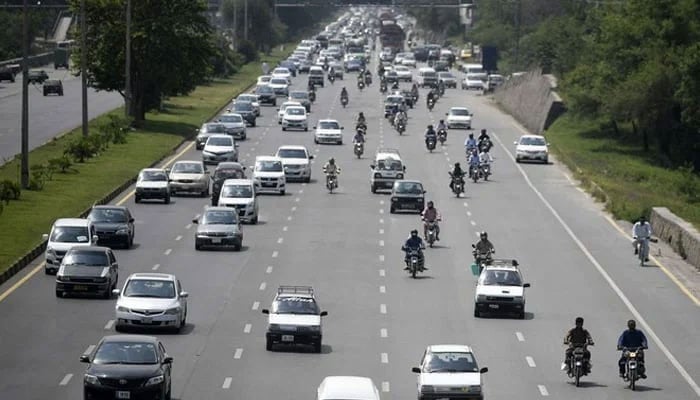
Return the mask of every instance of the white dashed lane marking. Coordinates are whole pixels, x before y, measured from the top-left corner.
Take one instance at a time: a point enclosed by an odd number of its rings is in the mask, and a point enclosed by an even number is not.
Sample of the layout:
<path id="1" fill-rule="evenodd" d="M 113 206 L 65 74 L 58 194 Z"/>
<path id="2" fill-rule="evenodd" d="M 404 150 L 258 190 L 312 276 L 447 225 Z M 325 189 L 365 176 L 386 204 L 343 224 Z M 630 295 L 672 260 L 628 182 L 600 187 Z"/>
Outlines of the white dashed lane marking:
<path id="1" fill-rule="evenodd" d="M 283 229 L 284 232 L 288 231 L 288 226 L 284 226 Z"/>
<path id="2" fill-rule="evenodd" d="M 188 231 L 192 226 L 191 222 L 189 225 L 188 223 L 185 227 Z"/>
<path id="3" fill-rule="evenodd" d="M 114 320 L 109 320 L 105 326 L 104 327 L 105 330 L 111 330 L 115 322 Z"/>
<path id="4" fill-rule="evenodd" d="M 292 212 L 296 211 L 297 209 L 296 205 L 295 207 L 294 205 L 291 209 Z"/>
<path id="5" fill-rule="evenodd" d="M 517 341 L 524 342 L 525 340 L 524 335 L 520 332 L 516 332 L 515 334 L 517 339 L 519 340 Z"/>
<path id="6" fill-rule="evenodd" d="M 384 293 L 382 294 L 386 293 L 386 287 L 382 285 L 382 286 L 379 287 L 379 289 L 380 293 Z"/>
<path id="7" fill-rule="evenodd" d="M 385 256 L 383 255 L 379 255 L 379 260 L 380 262 L 384 262 L 385 260 Z"/>
<path id="8" fill-rule="evenodd" d="M 379 212 L 380 214 L 384 214 L 384 209 L 380 209 Z"/>
<path id="9" fill-rule="evenodd" d="M 272 257 L 273 258 L 277 258 L 279 253 L 277 253 L 279 252 L 275 250 L 274 252 L 273 250 Z"/>
<path id="10" fill-rule="evenodd" d="M 380 312 L 381 314 L 385 314 L 387 313 L 387 309 L 386 304 L 380 304 Z"/>
<path id="11" fill-rule="evenodd" d="M 384 229 L 379 229 L 379 234 L 384 234 Z"/>
<path id="12" fill-rule="evenodd" d="M 545 385 L 538 385 L 538 389 L 539 389 L 541 395 L 544 396 L 549 396 L 549 394 Z"/>
<path id="13" fill-rule="evenodd" d="M 530 356 L 526 356 L 526 361 L 528 365 L 532 368 L 536 367 L 536 365 L 534 359 Z"/>
<path id="14" fill-rule="evenodd" d="M 166 256 L 170 254 L 171 254 L 172 250 L 173 249 L 168 249 L 164 252 L 164 256 L 165 254 Z"/>
<path id="15" fill-rule="evenodd" d="M 273 271 L 273 266 L 268 266 L 266 269 L 266 273 L 269 274 Z"/>
<path id="16" fill-rule="evenodd" d="M 381 387 L 382 385 L 382 392 L 388 393 L 389 391 L 390 393 L 390 383 L 386 381 L 383 381 Z"/>
<path id="17" fill-rule="evenodd" d="M 232 381 L 232 377 L 226 377 L 222 386 L 222 389 L 228 389 L 231 387 Z"/>
<path id="18" fill-rule="evenodd" d="M 152 267 L 152 271 L 153 269 L 154 271 L 159 269 L 160 268 L 160 264 L 156 264 Z"/>
<path id="19" fill-rule="evenodd" d="M 180 236 L 179 234 L 175 239 L 175 241 L 180 241 L 182 238 L 181 234 Z"/>
<path id="20" fill-rule="evenodd" d="M 384 247 L 385 243 L 384 240 L 380 240 L 379 242 L 379 246 L 382 247 Z"/>
<path id="21" fill-rule="evenodd" d="M 234 354 L 234 359 L 240 359 L 242 357 L 243 349 L 241 348 L 237 348 Z"/>
<path id="22" fill-rule="evenodd" d="M 293 220 L 292 219 L 292 216 L 288 216 L 287 219 L 289 221 Z"/>
<path id="23" fill-rule="evenodd" d="M 467 211 L 467 216 L 470 216 L 471 218 L 472 213 L 469 211 Z"/>
<path id="24" fill-rule="evenodd" d="M 258 309 L 260 305 L 260 303 L 256 301 L 257 302 L 254 302 L 252 306 L 252 310 L 258 310 Z"/>
<path id="25" fill-rule="evenodd" d="M 476 222 L 472 220 L 471 222 L 470 220 L 470 224 L 473 226 L 477 225 L 476 224 Z"/>
<path id="26" fill-rule="evenodd" d="M 386 275 L 386 273 L 384 269 L 380 269 L 379 271 L 379 275 L 382 277 L 385 277 Z"/>
<path id="27" fill-rule="evenodd" d="M 384 364 L 388 364 L 388 354 L 386 353 L 381 353 L 381 362 Z"/>
<path id="28" fill-rule="evenodd" d="M 380 337 L 385 338 L 389 337 L 388 336 L 388 330 L 385 328 L 381 328 L 380 331 Z"/>
<path id="29" fill-rule="evenodd" d="M 266 282 L 262 282 L 259 287 L 260 292 L 261 291 L 265 290 L 266 286 Z"/>
<path id="30" fill-rule="evenodd" d="M 250 333 L 252 328 L 252 325 L 249 323 L 244 326 L 244 333 Z"/>
<path id="31" fill-rule="evenodd" d="M 60 381 L 59 385 L 61 386 L 65 386 L 69 383 L 73 376 L 73 374 L 66 374 L 63 379 Z"/>
<path id="32" fill-rule="evenodd" d="M 279 244 L 283 243 L 284 240 L 281 236 L 279 239 L 278 237 L 277 243 Z"/>

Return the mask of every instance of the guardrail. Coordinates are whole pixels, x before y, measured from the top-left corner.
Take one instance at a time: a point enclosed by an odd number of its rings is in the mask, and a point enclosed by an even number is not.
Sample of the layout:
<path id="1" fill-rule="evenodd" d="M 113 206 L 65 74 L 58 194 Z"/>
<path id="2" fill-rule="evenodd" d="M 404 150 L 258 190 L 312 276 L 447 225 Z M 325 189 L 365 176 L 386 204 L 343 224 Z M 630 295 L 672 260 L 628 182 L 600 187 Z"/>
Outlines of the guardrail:
<path id="1" fill-rule="evenodd" d="M 50 64 L 53 60 L 54 54 L 53 52 L 48 52 L 28 57 L 28 68 L 38 67 Z M 15 59 L 0 61 L 0 67 L 15 66 L 13 69 L 17 69 L 15 73 L 21 71 L 23 64 L 23 58 L 17 58 Z"/>

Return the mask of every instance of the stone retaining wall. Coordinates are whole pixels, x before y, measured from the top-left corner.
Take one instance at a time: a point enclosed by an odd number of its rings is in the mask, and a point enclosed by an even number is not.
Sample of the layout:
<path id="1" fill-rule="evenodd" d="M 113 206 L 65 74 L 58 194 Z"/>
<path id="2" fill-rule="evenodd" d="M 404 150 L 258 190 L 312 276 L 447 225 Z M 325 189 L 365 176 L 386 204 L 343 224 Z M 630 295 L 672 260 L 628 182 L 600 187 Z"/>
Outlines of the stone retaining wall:
<path id="1" fill-rule="evenodd" d="M 700 271 L 700 233 L 689 223 L 680 218 L 664 207 L 653 207 L 650 216 L 650 221 L 655 235 L 667 243 L 687 262 Z"/>

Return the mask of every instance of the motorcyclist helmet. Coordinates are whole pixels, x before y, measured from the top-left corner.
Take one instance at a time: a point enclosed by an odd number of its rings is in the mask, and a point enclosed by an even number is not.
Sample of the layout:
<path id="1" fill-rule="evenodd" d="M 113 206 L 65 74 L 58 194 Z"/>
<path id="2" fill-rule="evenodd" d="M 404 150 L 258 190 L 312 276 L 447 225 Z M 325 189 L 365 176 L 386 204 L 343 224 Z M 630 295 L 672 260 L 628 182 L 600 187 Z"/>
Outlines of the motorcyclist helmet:
<path id="1" fill-rule="evenodd" d="M 488 239 L 488 235 L 486 231 L 480 233 L 480 237 L 482 240 L 486 240 Z"/>
<path id="2" fill-rule="evenodd" d="M 359 114 L 358 118 L 364 118 L 364 116 L 363 112 L 359 112 Z"/>
<path id="3" fill-rule="evenodd" d="M 428 131 L 429 130 L 432 130 L 433 129 L 433 125 L 431 124 L 427 126 Z"/>
<path id="4" fill-rule="evenodd" d="M 429 201 L 427 204 L 427 206 L 430 210 L 431 209 L 434 207 L 434 203 L 433 201 Z"/>
<path id="5" fill-rule="evenodd" d="M 487 131 L 486 133 L 486 129 L 482 129 L 481 132 L 482 135 L 486 135 Z"/>
<path id="6" fill-rule="evenodd" d="M 418 237 L 418 230 L 415 229 L 410 232 L 412 238 L 413 237 Z"/>
<path id="7" fill-rule="evenodd" d="M 639 221 L 640 223 L 644 223 L 646 222 L 646 218 L 643 214 L 642 216 L 640 216 Z"/>
<path id="8" fill-rule="evenodd" d="M 440 124 L 444 124 L 444 120 L 442 118 L 440 121 Z"/>
<path id="9" fill-rule="evenodd" d="M 636 322 L 633 320 L 629 320 L 627 323 L 628 328 L 631 330 L 635 330 L 636 328 Z"/>
<path id="10" fill-rule="evenodd" d="M 469 137 L 470 139 L 474 139 L 474 135 L 471 133 L 470 132 Z"/>
<path id="11" fill-rule="evenodd" d="M 577 317 L 575 320 L 575 325 L 578 327 L 582 327 L 584 322 L 584 319 L 581 317 Z"/>
<path id="12" fill-rule="evenodd" d="M 330 158 L 328 162 L 329 162 L 330 165 L 334 165 L 335 163 L 335 162 L 334 158 Z"/>
<path id="13" fill-rule="evenodd" d="M 461 168 L 460 165 L 459 161 L 458 163 L 457 161 L 454 165 L 455 169 L 460 168 Z"/>

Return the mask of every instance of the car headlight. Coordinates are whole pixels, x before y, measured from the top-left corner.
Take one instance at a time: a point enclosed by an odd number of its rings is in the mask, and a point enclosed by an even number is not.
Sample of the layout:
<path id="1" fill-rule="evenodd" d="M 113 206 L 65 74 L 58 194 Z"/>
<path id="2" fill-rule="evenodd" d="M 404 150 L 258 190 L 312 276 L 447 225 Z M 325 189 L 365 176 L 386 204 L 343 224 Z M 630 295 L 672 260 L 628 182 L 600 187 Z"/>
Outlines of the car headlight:
<path id="1" fill-rule="evenodd" d="M 524 299 L 523 296 L 516 296 L 512 298 L 514 302 L 518 302 L 522 303 Z"/>
<path id="2" fill-rule="evenodd" d="M 206 238 L 207 236 L 207 234 L 200 232 L 199 231 L 196 235 L 197 238 Z"/>
<path id="3" fill-rule="evenodd" d="M 165 312 L 165 314 L 172 315 L 176 315 L 180 313 L 181 309 L 180 307 L 175 307 L 173 308 L 167 309 Z"/>
<path id="4" fill-rule="evenodd" d="M 375 179 L 379 179 L 382 178 L 381 174 L 379 173 L 375 173 L 374 176 Z"/>
<path id="5" fill-rule="evenodd" d="M 56 256 L 55 250 L 50 247 L 48 247 L 46 251 L 47 258 L 48 257 L 53 258 L 57 257 Z"/>
<path id="6" fill-rule="evenodd" d="M 480 393 L 481 391 L 481 386 L 479 385 L 472 385 L 467 387 L 468 392 L 473 393 Z"/>
<path id="7" fill-rule="evenodd" d="M 85 382 L 92 385 L 98 385 L 99 383 L 99 379 L 94 375 L 89 374 L 85 374 L 84 379 Z"/>
<path id="8" fill-rule="evenodd" d="M 159 384 L 163 382 L 164 381 L 164 377 L 163 375 L 160 375 L 152 377 L 146 382 L 145 386 L 150 386 Z"/>
<path id="9" fill-rule="evenodd" d="M 397 179 L 403 179 L 404 177 L 404 175 L 400 173 L 396 175 Z"/>
<path id="10" fill-rule="evenodd" d="M 58 275 L 57 273 L 56 280 L 60 282 L 66 281 L 65 280 L 65 276 L 63 275 Z"/>
<path id="11" fill-rule="evenodd" d="M 434 386 L 430 385 L 423 385 L 420 387 L 420 391 L 423 393 L 425 393 L 434 392 L 435 390 Z"/>
<path id="12" fill-rule="evenodd" d="M 276 331 L 280 330 L 280 326 L 281 325 L 277 324 L 270 323 L 268 326 L 268 330 L 271 331 Z"/>
<path id="13" fill-rule="evenodd" d="M 486 300 L 486 297 L 487 296 L 479 294 L 481 295 L 477 295 L 477 300 L 478 302 L 482 302 Z"/>
<path id="14" fill-rule="evenodd" d="M 128 229 L 124 228 L 122 229 L 118 229 L 116 232 L 117 235 L 124 235 L 128 234 Z"/>
<path id="15" fill-rule="evenodd" d="M 212 156 L 214 155 L 210 152 L 204 150 L 203 149 L 202 154 L 208 156 Z"/>
<path id="16" fill-rule="evenodd" d="M 117 312 L 130 312 L 130 309 L 126 307 L 122 306 L 117 306 L 116 309 Z"/>
<path id="17" fill-rule="evenodd" d="M 393 202 L 397 202 L 398 200 L 398 198 L 394 197 L 392 197 L 391 200 Z"/>

